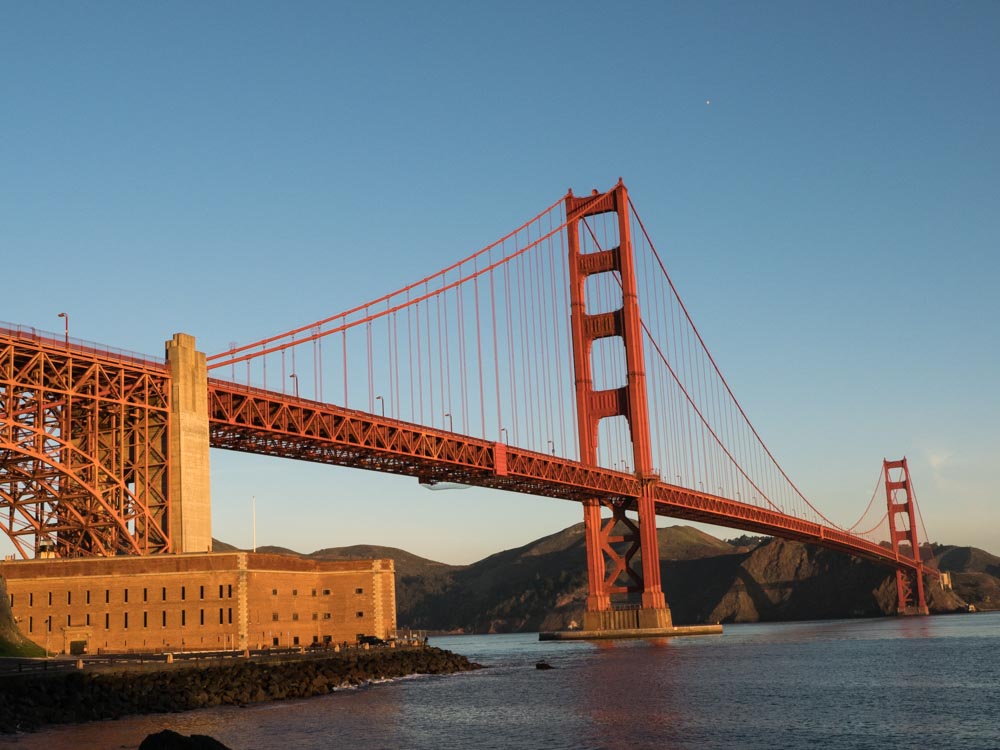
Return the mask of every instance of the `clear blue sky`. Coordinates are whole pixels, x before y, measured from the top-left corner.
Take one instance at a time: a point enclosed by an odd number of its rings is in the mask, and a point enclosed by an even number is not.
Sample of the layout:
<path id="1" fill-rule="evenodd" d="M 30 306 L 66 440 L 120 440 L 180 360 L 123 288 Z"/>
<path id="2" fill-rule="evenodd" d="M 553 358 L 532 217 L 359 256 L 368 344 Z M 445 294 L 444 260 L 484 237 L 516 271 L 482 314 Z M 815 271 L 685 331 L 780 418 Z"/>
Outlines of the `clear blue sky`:
<path id="1" fill-rule="evenodd" d="M 58 311 L 70 313 L 72 336 L 154 354 L 175 331 L 191 332 L 210 353 L 331 314 L 423 276 L 499 237 L 566 192 L 609 187 L 622 176 L 704 337 L 762 435 L 798 484 L 835 521 L 850 523 L 867 502 L 883 457 L 908 456 L 931 539 L 1000 550 L 998 495 L 1000 216 L 1000 4 L 990 2 L 770 3 L 447 3 L 16 3 L 0 1 L 0 252 L 5 278 L 0 319 L 61 332 Z M 213 451 L 214 535 L 241 546 L 250 544 L 250 496 L 257 496 L 258 541 L 303 550 L 357 543 L 390 544 L 446 562 L 468 562 L 565 527 L 582 517 L 576 504 L 480 491 L 428 493 L 411 480 Z"/>

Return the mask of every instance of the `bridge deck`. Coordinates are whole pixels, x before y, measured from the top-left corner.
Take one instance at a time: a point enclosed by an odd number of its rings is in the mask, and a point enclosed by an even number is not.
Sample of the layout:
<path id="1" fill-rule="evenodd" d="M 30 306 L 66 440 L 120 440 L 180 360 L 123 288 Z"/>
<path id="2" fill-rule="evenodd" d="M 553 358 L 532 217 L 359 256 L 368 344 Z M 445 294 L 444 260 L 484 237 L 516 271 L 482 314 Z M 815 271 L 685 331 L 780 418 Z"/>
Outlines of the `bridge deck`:
<path id="1" fill-rule="evenodd" d="M 586 465 L 570 460 L 319 402 L 296 398 L 213 379 L 209 383 L 210 441 L 214 447 L 412 476 L 426 482 L 451 482 L 582 502 L 595 497 L 632 506 L 643 489 L 642 482 L 635 475 Z M 937 572 L 923 567 L 921 562 L 839 529 L 750 504 L 661 482 L 651 485 L 658 515 L 746 530 L 806 542 L 864 557 L 896 568 L 917 569 L 934 576 Z"/>

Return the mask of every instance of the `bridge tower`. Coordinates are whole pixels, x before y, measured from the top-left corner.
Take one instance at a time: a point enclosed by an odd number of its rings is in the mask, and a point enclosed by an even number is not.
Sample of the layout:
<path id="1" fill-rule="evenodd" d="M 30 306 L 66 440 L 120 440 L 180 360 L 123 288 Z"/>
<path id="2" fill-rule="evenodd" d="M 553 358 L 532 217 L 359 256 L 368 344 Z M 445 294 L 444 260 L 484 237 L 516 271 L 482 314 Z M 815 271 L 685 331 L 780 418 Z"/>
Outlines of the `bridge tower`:
<path id="1" fill-rule="evenodd" d="M 920 551 L 915 522 L 915 502 L 906 457 L 896 461 L 884 460 L 883 467 L 890 535 L 893 553 L 900 555 L 900 542 L 909 543 L 912 557 L 917 563 L 915 568 L 902 569 L 898 568 L 896 572 L 899 614 L 928 614 L 923 579 L 923 567 L 920 556 Z M 905 519 L 905 524 L 901 523 Z"/>
<path id="2" fill-rule="evenodd" d="M 208 404 L 208 386 L 205 354 L 196 350 L 195 339 L 190 334 L 176 333 L 165 345 L 167 367 L 170 376 L 171 398 L 169 447 L 170 463 L 170 502 L 169 521 L 172 543 L 172 552 L 210 552 L 212 548 L 209 455 L 210 446 Z"/>
<path id="3" fill-rule="evenodd" d="M 598 462 L 598 427 L 600 420 L 623 415 L 629 424 L 633 453 L 633 465 L 642 489 L 638 497 L 594 497 L 584 502 L 584 512 L 589 588 L 584 624 L 586 630 L 671 627 L 671 617 L 661 586 L 655 509 L 652 487 L 660 477 L 653 471 L 640 312 L 637 293 L 627 190 L 620 180 L 612 190 L 577 198 L 570 191 L 565 199 L 567 226 L 572 339 L 581 462 L 595 466 Z M 622 387 L 594 390 L 592 351 L 595 339 L 620 337 L 625 355 L 626 382 Z M 589 275 L 619 273 L 622 289 L 622 307 L 611 312 L 587 313 L 586 282 Z M 618 246 L 585 253 L 581 252 L 580 225 L 588 217 L 608 213 L 617 214 Z M 642 594 L 637 618 L 631 609 L 616 611 L 612 604 L 612 594 Z M 637 510 L 638 526 L 626 514 L 626 510 Z M 609 519 L 602 516 L 603 507 L 611 512 Z M 641 558 L 641 569 L 636 565 L 637 553 Z"/>

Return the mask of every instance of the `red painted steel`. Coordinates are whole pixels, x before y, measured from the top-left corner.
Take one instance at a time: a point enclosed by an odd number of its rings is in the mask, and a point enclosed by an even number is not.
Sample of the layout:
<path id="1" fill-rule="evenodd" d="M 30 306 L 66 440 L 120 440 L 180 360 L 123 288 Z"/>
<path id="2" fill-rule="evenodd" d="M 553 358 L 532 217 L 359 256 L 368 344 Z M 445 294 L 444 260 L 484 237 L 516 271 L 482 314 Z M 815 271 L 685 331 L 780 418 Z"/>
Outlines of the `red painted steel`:
<path id="1" fill-rule="evenodd" d="M 636 285 L 629 216 L 629 199 L 621 180 L 611 191 L 579 199 L 570 192 L 566 198 L 566 227 L 568 244 L 572 342 L 581 462 L 597 465 L 599 421 L 607 417 L 624 416 L 629 424 L 635 472 L 639 491 L 629 504 L 637 508 L 639 523 L 637 528 L 624 515 L 622 507 L 603 498 L 593 498 L 613 511 L 610 522 L 602 523 L 599 503 L 589 502 L 585 512 L 589 583 L 588 611 L 604 611 L 611 607 L 610 594 L 640 592 L 643 608 L 664 609 L 666 605 L 661 586 L 654 499 L 647 486 L 658 477 L 653 471 L 642 338 L 643 332 Z M 622 339 L 626 362 L 626 384 L 612 391 L 594 391 L 591 354 L 594 340 L 615 337 Z M 593 314 L 587 313 L 586 282 L 589 275 L 617 272 L 622 286 L 622 306 L 618 310 Z M 606 213 L 617 214 L 618 247 L 582 254 L 578 226 L 588 217 Z M 641 551 L 642 573 L 633 568 L 633 558 Z M 611 530 L 624 525 L 628 531 L 616 538 Z M 615 584 L 622 576 L 629 580 L 625 587 Z M 621 553 L 612 542 L 626 544 Z"/>
<path id="2" fill-rule="evenodd" d="M 212 379 L 208 382 L 211 441 L 214 447 L 411 476 L 427 482 L 451 482 L 581 502 L 587 513 L 593 513 L 599 497 L 609 506 L 634 512 L 643 483 L 634 475 L 540 453 L 336 406 L 287 396 Z M 657 515 L 713 524 L 803 541 L 863 557 L 895 568 L 912 569 L 919 563 L 906 555 L 838 529 L 741 502 L 657 481 L 647 486 Z M 603 545 L 601 521 L 590 524 L 586 533 L 594 537 L 596 544 Z M 936 571 L 924 568 L 925 575 L 937 575 Z"/>
<path id="3" fill-rule="evenodd" d="M 168 552 L 171 545 L 167 527 L 169 462 L 168 451 L 170 391 L 164 365 L 127 355 L 119 355 L 40 336 L 29 331 L 0 329 L 0 526 L 23 557 L 49 553 L 62 557 Z"/>
<path id="4" fill-rule="evenodd" d="M 896 569 L 898 602 L 898 612 L 903 613 L 927 614 L 928 610 L 925 598 L 923 578 L 924 570 L 920 558 L 915 515 L 915 502 L 906 457 L 895 461 L 883 460 L 883 469 L 891 545 L 894 553 L 900 555 L 901 543 L 908 545 L 911 557 L 915 558 L 916 566 Z M 906 519 L 905 525 L 901 524 L 900 515 Z"/>

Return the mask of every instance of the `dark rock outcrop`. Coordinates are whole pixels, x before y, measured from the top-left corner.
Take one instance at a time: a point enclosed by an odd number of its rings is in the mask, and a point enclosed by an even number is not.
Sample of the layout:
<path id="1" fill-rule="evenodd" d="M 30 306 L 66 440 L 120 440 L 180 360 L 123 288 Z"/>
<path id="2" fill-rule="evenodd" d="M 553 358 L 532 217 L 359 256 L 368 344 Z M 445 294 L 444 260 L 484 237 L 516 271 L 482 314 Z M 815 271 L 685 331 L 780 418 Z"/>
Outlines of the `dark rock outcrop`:
<path id="1" fill-rule="evenodd" d="M 435 647 L 351 652 L 345 654 L 276 661 L 236 660 L 223 665 L 196 667 L 180 664 L 161 668 L 119 672 L 74 671 L 38 676 L 18 676 L 5 678 L 0 684 L 0 732 L 30 729 L 53 723 L 74 723 L 146 713 L 161 713 L 224 705 L 242 705 L 265 701 L 309 697 L 328 693 L 341 688 L 414 674 L 448 674 L 481 668 L 462 656 Z"/>
<path id="2" fill-rule="evenodd" d="M 171 730 L 167 729 L 160 732 L 148 735 L 139 746 L 138 750 L 232 750 L 227 746 L 208 735 L 197 735 L 185 736 Z"/>

